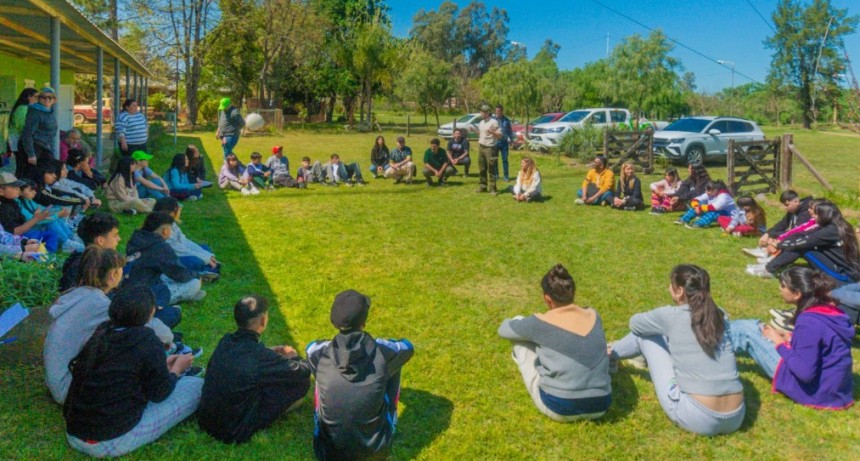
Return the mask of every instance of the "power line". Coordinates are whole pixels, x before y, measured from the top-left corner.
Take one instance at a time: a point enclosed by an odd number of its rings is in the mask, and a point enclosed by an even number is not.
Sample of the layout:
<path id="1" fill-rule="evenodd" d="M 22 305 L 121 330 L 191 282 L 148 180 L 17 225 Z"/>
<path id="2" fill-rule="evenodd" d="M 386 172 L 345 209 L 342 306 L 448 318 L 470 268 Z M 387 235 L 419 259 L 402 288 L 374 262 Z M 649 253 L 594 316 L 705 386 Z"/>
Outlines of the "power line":
<path id="1" fill-rule="evenodd" d="M 729 69 L 731 68 L 723 64 L 719 63 L 717 59 L 713 58 L 686 45 L 664 33 L 663 35 L 670 41 L 681 47 L 686 49 L 703 58 L 719 66 Z M 610 7 L 597 0 L 589 0 L 592 2 L 648 30 L 652 32 L 656 32 L 656 30 L 642 23 L 637 20 Z M 757 80 L 739 71 L 735 70 L 736 74 L 747 79 L 752 82 L 761 83 Z"/>
<path id="2" fill-rule="evenodd" d="M 775 28 L 771 22 L 767 20 L 751 2 L 750 0 L 746 0 L 746 1 L 750 6 L 768 27 L 775 33 L 777 32 Z"/>

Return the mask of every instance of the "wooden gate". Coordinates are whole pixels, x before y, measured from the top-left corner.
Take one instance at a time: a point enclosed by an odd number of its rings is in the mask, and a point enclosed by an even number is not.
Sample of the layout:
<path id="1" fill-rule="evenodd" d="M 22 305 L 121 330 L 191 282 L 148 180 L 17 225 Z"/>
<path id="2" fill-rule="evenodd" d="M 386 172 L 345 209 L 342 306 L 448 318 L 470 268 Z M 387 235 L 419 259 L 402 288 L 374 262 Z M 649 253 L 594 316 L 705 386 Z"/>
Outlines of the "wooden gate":
<path id="1" fill-rule="evenodd" d="M 653 156 L 653 132 L 650 130 L 626 132 L 611 132 L 608 130 L 604 132 L 604 146 L 603 152 L 609 161 L 609 167 L 618 175 L 621 165 L 629 160 L 642 167 L 644 173 L 649 174 L 654 171 Z"/>
<path id="2" fill-rule="evenodd" d="M 729 140 L 727 151 L 727 164 L 728 184 L 734 196 L 763 193 L 774 193 L 780 188 L 782 149 L 782 137 L 770 140 L 737 142 L 733 140 Z"/>

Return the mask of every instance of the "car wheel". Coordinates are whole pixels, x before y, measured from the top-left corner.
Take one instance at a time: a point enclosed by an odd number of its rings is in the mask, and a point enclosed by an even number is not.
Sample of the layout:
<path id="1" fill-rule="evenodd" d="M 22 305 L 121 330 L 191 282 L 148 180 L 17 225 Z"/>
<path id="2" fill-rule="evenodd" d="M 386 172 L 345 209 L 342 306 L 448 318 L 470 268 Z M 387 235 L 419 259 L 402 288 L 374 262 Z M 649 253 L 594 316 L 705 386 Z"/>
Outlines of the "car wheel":
<path id="1" fill-rule="evenodd" d="M 687 149 L 687 155 L 686 153 L 687 164 L 700 163 L 704 163 L 704 150 L 703 146 L 699 145 L 694 145 Z"/>
<path id="2" fill-rule="evenodd" d="M 74 123 L 76 125 L 85 123 L 86 119 L 86 118 L 83 114 L 79 113 L 75 113 L 73 117 Z"/>

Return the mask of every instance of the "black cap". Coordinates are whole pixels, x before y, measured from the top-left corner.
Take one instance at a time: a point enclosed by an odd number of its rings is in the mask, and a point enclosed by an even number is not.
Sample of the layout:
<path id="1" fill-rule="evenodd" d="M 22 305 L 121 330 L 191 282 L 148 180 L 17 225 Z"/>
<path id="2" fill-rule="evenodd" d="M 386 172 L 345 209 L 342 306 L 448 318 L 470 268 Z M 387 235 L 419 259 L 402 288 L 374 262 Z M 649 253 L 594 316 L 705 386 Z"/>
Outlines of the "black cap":
<path id="1" fill-rule="evenodd" d="M 342 331 L 352 331 L 360 329 L 365 323 L 367 318 L 370 305 L 370 299 L 366 296 L 354 290 L 350 289 L 342 292 L 336 296 L 332 305 L 330 320 L 335 327 Z"/>

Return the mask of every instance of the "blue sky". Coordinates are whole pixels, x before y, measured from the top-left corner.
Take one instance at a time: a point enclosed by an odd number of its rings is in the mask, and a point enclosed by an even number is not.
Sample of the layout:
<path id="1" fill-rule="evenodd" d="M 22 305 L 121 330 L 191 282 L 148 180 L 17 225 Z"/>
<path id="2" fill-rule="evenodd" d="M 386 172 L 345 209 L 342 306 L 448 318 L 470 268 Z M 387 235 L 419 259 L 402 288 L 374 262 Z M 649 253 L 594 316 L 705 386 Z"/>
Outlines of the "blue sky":
<path id="1" fill-rule="evenodd" d="M 712 59 L 735 62 L 735 84 L 740 85 L 751 81 L 739 74 L 746 75 L 758 81 L 764 81 L 770 62 L 772 50 L 765 48 L 763 40 L 773 32 L 757 13 L 756 8 L 769 22 L 778 0 L 710 0 L 706 2 L 691 0 L 598 0 L 603 4 L 652 28 L 660 28 L 670 37 Z M 507 10 L 509 17 L 509 39 L 526 45 L 529 57 L 533 57 L 548 37 L 561 45 L 558 60 L 560 69 L 572 69 L 606 56 L 606 37 L 608 33 L 610 51 L 625 36 L 634 34 L 647 35 L 649 30 L 589 0 L 520 0 L 512 1 L 483 2 L 490 9 L 494 6 Z M 713 93 L 731 85 L 731 71 L 677 44 L 671 55 L 680 60 L 686 70 L 695 72 L 698 89 Z M 395 35 L 407 37 L 415 13 L 421 9 L 436 10 L 442 2 L 423 0 L 388 0 Z M 846 46 L 855 71 L 860 79 L 860 35 L 856 33 L 846 39 Z M 848 8 L 850 14 L 860 14 L 860 3 L 856 0 L 831 0 L 835 8 Z M 455 1 L 462 8 L 471 1 Z"/>

